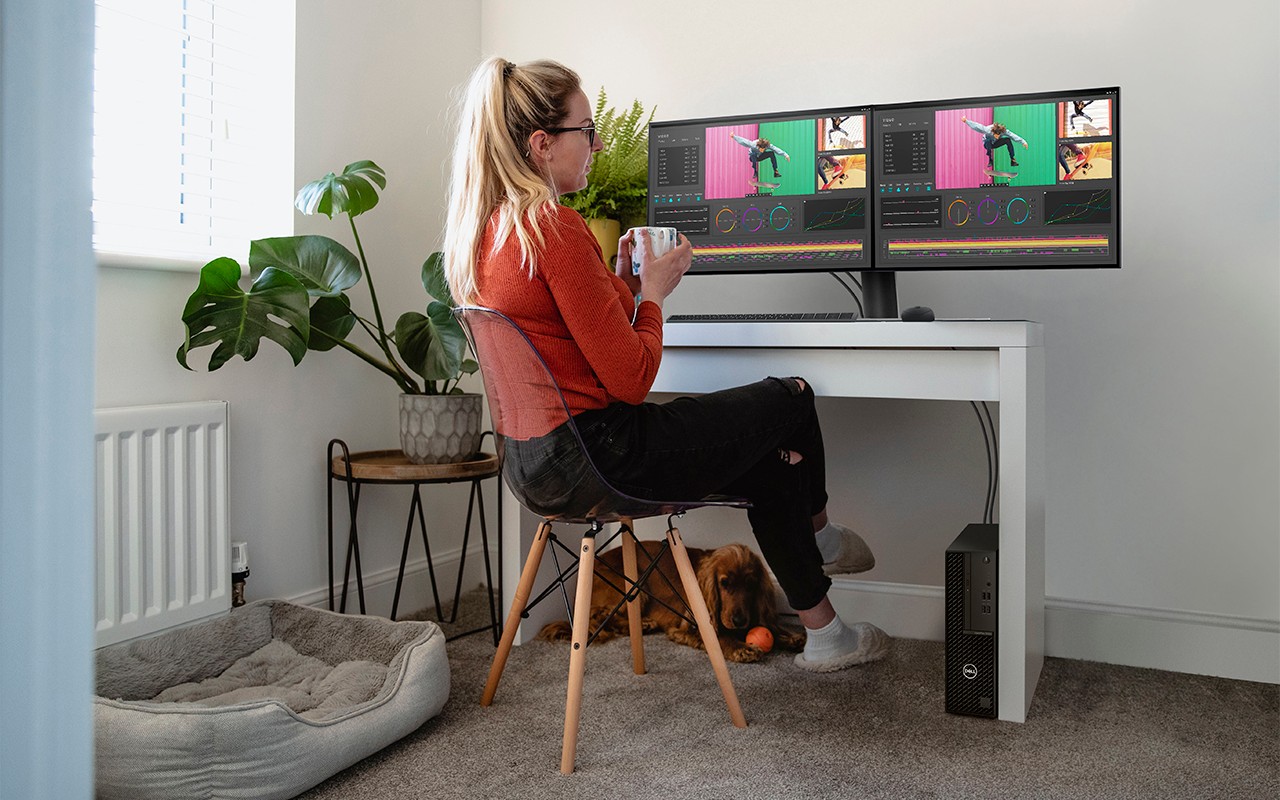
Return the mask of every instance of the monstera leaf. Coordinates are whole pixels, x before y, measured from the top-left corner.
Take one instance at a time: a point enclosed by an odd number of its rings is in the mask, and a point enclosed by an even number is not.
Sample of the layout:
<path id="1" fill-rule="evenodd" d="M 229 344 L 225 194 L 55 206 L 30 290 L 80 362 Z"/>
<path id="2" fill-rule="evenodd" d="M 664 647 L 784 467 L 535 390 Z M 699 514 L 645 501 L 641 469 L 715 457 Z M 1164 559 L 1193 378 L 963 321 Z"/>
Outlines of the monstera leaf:
<path id="1" fill-rule="evenodd" d="M 385 172 L 372 161 L 364 160 L 347 165 L 340 176 L 330 172 L 324 177 L 308 184 L 299 191 L 295 200 L 295 207 L 304 214 L 323 213 L 331 219 L 335 213 L 345 213 L 354 218 L 376 206 L 379 199 L 378 191 L 374 187 L 386 189 Z"/>
<path id="2" fill-rule="evenodd" d="M 425 316 L 417 312 L 409 312 L 401 316 L 396 324 L 395 335 L 397 346 L 408 367 L 429 383 L 453 378 L 462 370 L 466 345 L 465 335 L 447 304 L 433 300 L 429 305 Z"/>
<path id="3" fill-rule="evenodd" d="M 350 300 L 344 293 L 334 297 L 321 297 L 315 301 L 310 313 L 310 324 L 311 332 L 308 344 L 310 350 L 321 352 L 331 350 L 350 333 L 356 322 L 356 318 L 350 307 Z"/>
<path id="4" fill-rule="evenodd" d="M 276 342 L 289 353 L 296 366 L 306 354 L 310 330 L 308 293 L 300 282 L 289 273 L 273 268 L 264 269 L 247 292 L 240 289 L 241 266 L 234 259 L 223 257 L 211 261 L 201 269 L 199 285 L 186 304 L 182 318 L 186 329 L 186 339 L 177 352 L 177 361 L 188 370 L 187 355 L 192 349 L 217 344 L 208 363 L 209 371 L 216 370 L 236 354 L 249 361 L 256 355 L 260 340 L 264 337 Z"/>
<path id="5" fill-rule="evenodd" d="M 343 245 L 326 236 L 304 235 L 253 240 L 250 245 L 249 261 L 252 276 L 256 277 L 266 269 L 273 267 L 288 273 L 298 280 L 311 296 L 334 297 L 354 286 L 361 278 L 361 266 L 357 257 Z"/>
<path id="6" fill-rule="evenodd" d="M 429 295 L 451 307 L 456 305 L 452 297 L 443 269 L 444 258 L 442 252 L 434 252 L 424 262 L 421 275 L 423 285 Z"/>

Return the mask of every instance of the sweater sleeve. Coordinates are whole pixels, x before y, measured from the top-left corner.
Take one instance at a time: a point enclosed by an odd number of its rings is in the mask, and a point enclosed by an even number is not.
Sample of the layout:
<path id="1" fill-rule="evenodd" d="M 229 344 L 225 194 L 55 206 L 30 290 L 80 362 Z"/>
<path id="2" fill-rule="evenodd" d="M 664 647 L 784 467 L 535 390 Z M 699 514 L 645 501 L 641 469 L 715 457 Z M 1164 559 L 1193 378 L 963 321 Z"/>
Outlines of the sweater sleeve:
<path id="1" fill-rule="evenodd" d="M 597 241 L 576 212 L 563 207 L 557 210 L 557 234 L 549 237 L 547 251 L 539 257 L 539 268 L 570 334 L 607 393 L 618 400 L 633 404 L 642 403 L 656 377 L 662 350 L 662 319 L 660 307 L 651 302 L 642 302 L 638 311 L 624 281 L 606 267 Z"/>

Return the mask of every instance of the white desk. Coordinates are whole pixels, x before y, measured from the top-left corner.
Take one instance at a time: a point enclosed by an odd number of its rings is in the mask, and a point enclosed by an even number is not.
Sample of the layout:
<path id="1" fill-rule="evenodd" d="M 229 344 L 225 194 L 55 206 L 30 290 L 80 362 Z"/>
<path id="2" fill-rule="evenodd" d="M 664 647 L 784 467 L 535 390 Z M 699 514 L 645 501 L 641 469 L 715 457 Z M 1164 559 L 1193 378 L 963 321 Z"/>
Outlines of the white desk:
<path id="1" fill-rule="evenodd" d="M 951 321 L 931 322 L 863 321 L 851 323 L 684 323 L 665 326 L 663 362 L 653 391 L 699 393 L 756 381 L 768 375 L 803 375 L 819 396 L 999 401 L 999 512 L 1000 534 L 998 632 L 998 717 L 1005 720 L 1024 722 L 1043 662 L 1044 526 L 1044 387 L 1042 325 L 1025 322 Z M 937 542 L 940 549 L 970 520 L 957 520 L 957 527 Z"/>
<path id="2" fill-rule="evenodd" d="M 931 322 L 867 321 L 836 323 L 672 323 L 665 327 L 663 360 L 653 392 L 702 393 L 752 382 L 769 375 L 805 377 L 819 396 L 990 401 L 999 403 L 999 509 L 1000 537 L 997 678 L 999 719 L 1024 722 L 1044 660 L 1044 371 L 1042 326 L 1028 321 L 933 321 Z M 506 547 L 504 609 L 508 606 L 535 528 L 531 517 L 524 518 L 509 493 L 504 493 L 503 510 L 507 536 L 519 536 L 519 547 Z M 957 527 L 937 542 L 942 549 L 968 520 L 957 520 Z M 523 626 L 518 641 L 534 634 L 538 627 Z M 578 532 L 562 531 L 571 542 Z"/>

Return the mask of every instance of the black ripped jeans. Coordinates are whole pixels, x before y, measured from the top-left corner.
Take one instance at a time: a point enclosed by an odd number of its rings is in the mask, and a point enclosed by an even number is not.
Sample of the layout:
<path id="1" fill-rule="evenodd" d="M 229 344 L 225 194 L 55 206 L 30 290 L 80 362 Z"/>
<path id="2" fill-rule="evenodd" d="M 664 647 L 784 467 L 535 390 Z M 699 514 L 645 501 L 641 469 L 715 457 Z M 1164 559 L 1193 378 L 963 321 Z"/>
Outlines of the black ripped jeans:
<path id="1" fill-rule="evenodd" d="M 641 498 L 662 500 L 698 498 L 716 493 L 740 496 L 752 501 L 747 516 L 762 553 L 793 608 L 806 611 L 821 602 L 830 587 L 814 537 L 812 517 L 826 507 L 825 455 L 811 387 L 802 389 L 795 378 L 769 378 L 756 383 L 694 397 L 682 397 L 667 403 L 616 404 L 574 416 L 596 466 L 618 489 Z M 788 464 L 779 455 L 779 450 L 799 452 L 800 462 Z"/>

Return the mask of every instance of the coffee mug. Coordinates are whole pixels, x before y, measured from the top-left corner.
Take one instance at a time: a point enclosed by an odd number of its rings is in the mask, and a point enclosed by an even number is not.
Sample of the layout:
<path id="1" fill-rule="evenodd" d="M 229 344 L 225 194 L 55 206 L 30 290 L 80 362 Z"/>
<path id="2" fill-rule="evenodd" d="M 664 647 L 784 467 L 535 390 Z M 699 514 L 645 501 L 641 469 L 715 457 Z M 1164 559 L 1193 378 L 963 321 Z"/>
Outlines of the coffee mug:
<path id="1" fill-rule="evenodd" d="M 632 267 L 633 275 L 639 275 L 645 262 L 645 250 L 644 243 L 647 238 L 653 258 L 657 258 L 668 252 L 678 244 L 678 230 L 673 227 L 643 226 L 629 229 L 629 233 L 633 234 L 632 261 Z"/>

